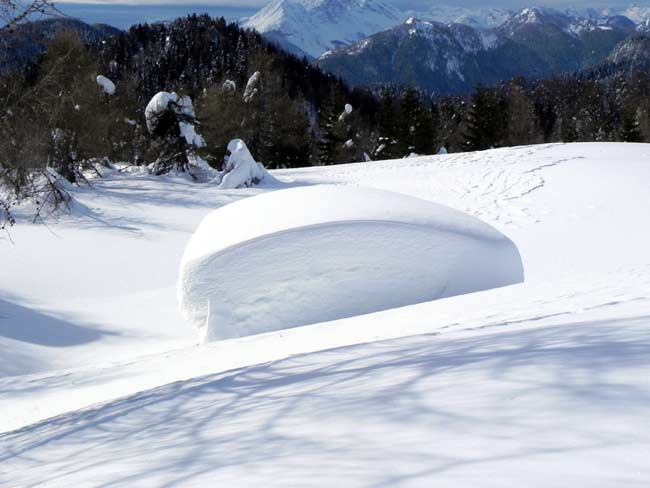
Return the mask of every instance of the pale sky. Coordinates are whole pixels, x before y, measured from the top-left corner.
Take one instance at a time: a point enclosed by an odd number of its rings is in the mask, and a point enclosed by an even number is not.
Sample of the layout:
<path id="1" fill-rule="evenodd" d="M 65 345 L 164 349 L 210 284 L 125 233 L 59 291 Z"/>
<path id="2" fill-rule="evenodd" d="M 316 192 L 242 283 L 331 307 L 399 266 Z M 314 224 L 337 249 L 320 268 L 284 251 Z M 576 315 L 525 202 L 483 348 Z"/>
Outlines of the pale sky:
<path id="1" fill-rule="evenodd" d="M 554 6 L 560 8 L 565 8 L 571 6 L 578 8 L 586 8 L 590 7 L 599 8 L 606 6 L 619 8 L 628 6 L 634 3 L 643 5 L 650 4 L 650 1 L 635 0 L 569 0 L 533 0 L 529 1 L 515 0 L 493 0 L 489 1 L 481 0 L 446 0 L 442 1 L 432 0 L 384 0 L 399 7 L 412 8 L 424 8 L 437 4 L 470 7 L 498 7 L 515 8 L 536 5 Z M 56 0 L 57 4 L 70 3 L 101 4 L 105 5 L 126 4 L 141 6 L 147 5 L 192 6 L 198 5 L 246 7 L 260 6 L 270 2 L 266 0 L 201 0 L 197 1 L 186 0 Z"/>

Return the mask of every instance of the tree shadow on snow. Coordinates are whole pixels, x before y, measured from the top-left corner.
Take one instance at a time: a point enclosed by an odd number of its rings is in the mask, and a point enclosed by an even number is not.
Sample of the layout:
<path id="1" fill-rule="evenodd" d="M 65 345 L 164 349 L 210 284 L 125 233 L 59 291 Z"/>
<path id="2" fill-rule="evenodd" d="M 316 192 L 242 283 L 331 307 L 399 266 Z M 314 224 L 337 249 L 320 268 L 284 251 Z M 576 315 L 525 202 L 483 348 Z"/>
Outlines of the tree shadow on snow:
<path id="1" fill-rule="evenodd" d="M 541 430 L 520 410 L 531 405 L 517 400 L 534 394 L 609 414 L 614 404 L 621 414 L 647 408 L 650 398 L 647 388 L 611 380 L 613 371 L 650 367 L 650 316 L 616 320 L 564 323 L 557 326 L 503 332 L 476 337 L 454 338 L 439 333 L 334 349 L 171 384 L 106 404 L 67 414 L 0 436 L 0 460 L 11 472 L 10 463 L 22 460 L 52 466 L 41 481 L 65 483 L 65 476 L 83 473 L 86 480 L 93 479 L 93 471 L 107 462 L 130 466 L 127 471 L 116 471 L 95 486 L 113 487 L 147 483 L 163 472 L 168 483 L 156 482 L 156 486 L 182 486 L 193 481 L 212 479 L 231 467 L 290 476 L 293 470 L 306 471 L 300 459 L 319 459 L 310 469 L 316 480 L 333 473 L 355 485 L 395 486 L 456 468 L 471 469 L 483 463 L 524 460 L 539 455 L 585 451 L 595 447 L 612 447 L 612 439 L 598 434 L 598 428 L 558 418 L 550 427 L 577 441 L 573 443 L 535 444 Z M 444 446 L 419 438 L 399 442 L 401 430 L 414 428 L 463 438 L 479 430 L 484 441 L 510 435 L 520 439 L 508 450 L 467 452 L 462 456 L 448 456 Z M 396 473 L 376 468 L 391 460 L 393 455 L 408 459 L 408 467 Z M 62 450 L 48 448 L 44 459 L 38 448 L 52 444 L 66 448 Z M 394 430 L 368 435 L 368 431 L 383 425 Z M 497 387 L 476 391 L 486 381 Z M 461 393 L 460 403 L 448 400 L 452 398 Z M 545 373 L 531 376 L 531 368 Z M 135 457 L 141 461 L 136 465 L 128 462 Z"/>

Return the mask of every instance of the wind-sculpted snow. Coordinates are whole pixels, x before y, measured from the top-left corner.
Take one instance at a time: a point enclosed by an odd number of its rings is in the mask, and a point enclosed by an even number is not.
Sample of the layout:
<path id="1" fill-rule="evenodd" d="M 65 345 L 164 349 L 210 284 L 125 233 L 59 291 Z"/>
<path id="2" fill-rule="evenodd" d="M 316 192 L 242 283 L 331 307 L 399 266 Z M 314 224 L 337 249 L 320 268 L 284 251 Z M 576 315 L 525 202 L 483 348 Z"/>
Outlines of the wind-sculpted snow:
<path id="1" fill-rule="evenodd" d="M 181 310 L 207 341 L 243 336 L 327 321 L 523 282 L 523 267 L 516 246 L 499 232 L 477 219 L 440 205 L 395 193 L 371 189 L 326 185 L 288 189 L 248 199 L 217 209 L 203 221 L 189 243 L 182 261 L 178 286 L 178 297 Z"/>

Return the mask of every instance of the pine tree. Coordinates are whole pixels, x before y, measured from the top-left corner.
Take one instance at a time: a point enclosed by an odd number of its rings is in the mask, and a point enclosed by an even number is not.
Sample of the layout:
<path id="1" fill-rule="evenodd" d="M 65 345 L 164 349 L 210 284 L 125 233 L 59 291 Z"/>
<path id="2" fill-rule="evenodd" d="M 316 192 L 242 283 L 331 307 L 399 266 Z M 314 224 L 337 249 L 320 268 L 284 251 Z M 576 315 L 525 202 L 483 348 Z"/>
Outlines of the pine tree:
<path id="1" fill-rule="evenodd" d="M 626 112 L 622 118 L 621 127 L 619 134 L 620 140 L 624 142 L 643 142 L 643 137 L 639 127 L 639 123 L 636 118 L 636 117 Z"/>
<path id="2" fill-rule="evenodd" d="M 317 148 L 318 152 L 318 160 L 320 165 L 332 165 L 339 163 L 340 154 L 340 150 L 345 141 L 345 135 L 339 117 L 345 106 L 343 95 L 339 89 L 335 87 L 320 114 L 319 121 L 320 135 Z"/>
<path id="3" fill-rule="evenodd" d="M 521 80 L 515 80 L 510 85 L 507 93 L 508 119 L 506 145 L 513 146 L 533 144 L 542 142 L 542 136 L 541 131 L 534 107 L 530 99 L 521 85 Z"/>
<path id="4" fill-rule="evenodd" d="M 430 108 L 426 106 L 420 94 L 415 90 L 411 88 L 407 88 L 402 95 L 401 106 L 402 120 L 400 124 L 403 132 L 402 139 L 406 147 L 406 153 L 429 154 L 433 153 L 435 144 L 437 137 L 433 114 Z"/>
<path id="5" fill-rule="evenodd" d="M 176 96 L 175 100 L 170 98 L 165 109 L 157 113 L 150 114 L 147 123 L 150 132 L 157 142 L 158 146 L 158 156 L 154 164 L 154 172 L 158 175 L 167 173 L 172 170 L 185 171 L 190 171 L 190 158 L 197 155 L 197 150 L 206 146 L 203 138 L 194 132 L 194 128 L 199 125 L 193 108 L 192 99 L 188 96 Z"/>
<path id="6" fill-rule="evenodd" d="M 487 149 L 498 146 L 503 144 L 505 135 L 507 128 L 507 106 L 504 99 L 496 89 L 489 89 L 479 86 L 476 90 L 472 97 L 469 110 L 466 119 L 466 130 L 464 133 L 466 149 L 475 151 Z"/>
<path id="7" fill-rule="evenodd" d="M 380 109 L 377 122 L 378 130 L 377 144 L 373 152 L 374 157 L 380 159 L 391 159 L 403 157 L 406 151 L 406 145 L 402 139 L 403 132 L 399 125 L 401 119 L 400 114 L 400 109 L 396 95 L 391 87 L 384 87 L 381 92 L 380 97 Z"/>

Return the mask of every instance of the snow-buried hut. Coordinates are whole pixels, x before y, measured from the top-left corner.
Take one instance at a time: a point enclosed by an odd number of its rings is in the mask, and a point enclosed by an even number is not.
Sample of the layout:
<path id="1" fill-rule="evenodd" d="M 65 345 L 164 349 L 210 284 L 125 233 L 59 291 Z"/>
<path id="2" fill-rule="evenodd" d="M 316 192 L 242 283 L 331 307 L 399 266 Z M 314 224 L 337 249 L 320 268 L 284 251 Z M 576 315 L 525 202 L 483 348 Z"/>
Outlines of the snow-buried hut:
<path id="1" fill-rule="evenodd" d="M 280 190 L 245 199 L 218 209 L 205 218 L 189 242 L 182 260 L 178 288 L 179 305 L 184 315 L 199 328 L 203 338 L 208 341 L 243 336 L 327 321 L 523 282 L 523 268 L 518 249 L 507 237 L 478 219 L 443 206 L 401 194 L 366 188 L 324 185 Z"/>

